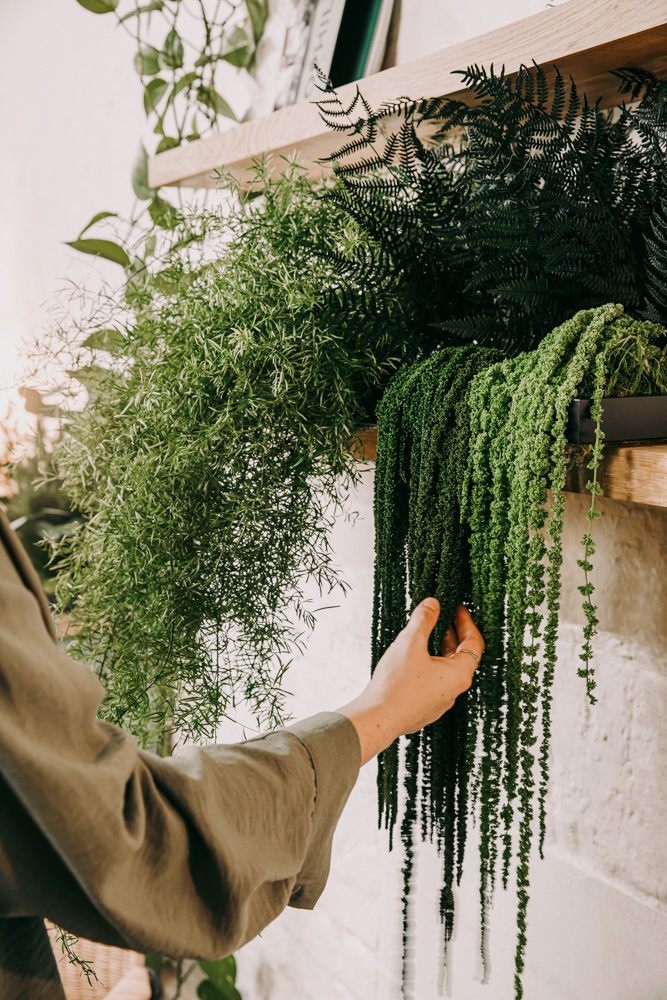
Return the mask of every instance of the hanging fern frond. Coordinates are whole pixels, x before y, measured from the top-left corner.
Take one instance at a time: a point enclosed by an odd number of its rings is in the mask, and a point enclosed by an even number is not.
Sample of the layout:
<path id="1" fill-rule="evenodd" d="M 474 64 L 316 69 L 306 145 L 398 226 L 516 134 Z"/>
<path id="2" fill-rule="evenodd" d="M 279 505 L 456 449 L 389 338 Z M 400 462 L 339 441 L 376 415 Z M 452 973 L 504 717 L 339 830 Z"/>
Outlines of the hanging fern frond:
<path id="1" fill-rule="evenodd" d="M 461 344 L 471 339 L 512 352 L 532 347 L 561 319 L 613 299 L 637 316 L 665 320 L 665 223 L 662 188 L 667 131 L 664 85 L 650 74 L 634 70 L 618 71 L 623 89 L 642 100 L 637 109 L 604 110 L 580 95 L 573 80 L 537 66 L 522 66 L 516 76 L 474 65 L 460 72 L 472 95 L 467 102 L 446 98 L 394 101 L 368 113 L 364 123 L 357 118 L 362 99 L 354 98 L 346 108 L 327 93 L 336 108 L 339 131 L 347 112 L 349 140 L 330 156 L 338 184 L 327 192 L 383 250 L 409 308 L 405 317 L 419 326 L 440 324 L 440 343 Z M 387 132 L 375 130 L 381 116 L 387 115 Z M 353 263 L 346 277 L 355 281 Z"/>

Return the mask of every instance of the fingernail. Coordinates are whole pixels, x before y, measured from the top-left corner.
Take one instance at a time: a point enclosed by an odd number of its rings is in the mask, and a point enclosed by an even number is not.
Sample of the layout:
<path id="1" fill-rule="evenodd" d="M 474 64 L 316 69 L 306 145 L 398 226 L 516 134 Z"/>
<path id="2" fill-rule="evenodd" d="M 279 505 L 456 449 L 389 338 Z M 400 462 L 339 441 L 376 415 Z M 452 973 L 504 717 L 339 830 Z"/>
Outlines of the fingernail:
<path id="1" fill-rule="evenodd" d="M 439 602 L 434 598 L 430 597 L 422 601 L 423 605 L 434 611 L 439 612 Z"/>

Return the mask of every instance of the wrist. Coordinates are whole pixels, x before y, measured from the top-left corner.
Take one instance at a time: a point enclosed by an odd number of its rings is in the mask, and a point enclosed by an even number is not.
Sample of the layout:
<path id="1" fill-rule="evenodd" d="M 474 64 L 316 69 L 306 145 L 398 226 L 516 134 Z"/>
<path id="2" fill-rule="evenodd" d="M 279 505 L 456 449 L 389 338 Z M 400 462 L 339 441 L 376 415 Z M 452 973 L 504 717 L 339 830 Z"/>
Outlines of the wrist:
<path id="1" fill-rule="evenodd" d="M 391 744 L 400 734 L 390 725 L 385 707 L 381 704 L 371 703 L 363 694 L 335 711 L 346 716 L 353 724 L 357 733 L 361 749 L 361 762 L 362 766 Z"/>

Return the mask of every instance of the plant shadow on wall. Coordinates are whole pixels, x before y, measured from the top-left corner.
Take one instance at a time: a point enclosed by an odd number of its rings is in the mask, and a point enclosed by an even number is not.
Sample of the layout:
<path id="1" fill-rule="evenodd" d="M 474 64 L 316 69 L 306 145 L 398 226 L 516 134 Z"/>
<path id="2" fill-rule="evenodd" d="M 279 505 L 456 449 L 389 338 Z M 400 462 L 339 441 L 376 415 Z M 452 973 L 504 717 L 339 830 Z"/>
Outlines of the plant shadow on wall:
<path id="1" fill-rule="evenodd" d="M 263 725 L 284 721 L 284 671 L 315 620 L 303 588 L 314 580 L 324 595 L 340 581 L 329 546 L 329 529 L 356 480 L 355 435 L 360 428 L 379 421 L 376 515 L 377 545 L 373 664 L 403 625 L 413 604 L 428 592 L 440 598 L 443 629 L 461 599 L 473 606 L 487 637 L 488 655 L 472 689 L 441 722 L 407 742 L 402 838 L 406 848 L 406 928 L 414 830 L 434 839 L 444 855 L 444 942 L 452 935 L 454 888 L 462 869 L 468 819 L 478 817 L 482 834 L 481 874 L 482 926 L 498 876 L 507 883 L 513 854 L 518 858 L 519 902 L 515 994 L 521 996 L 535 791 L 543 840 L 551 689 L 558 610 L 565 409 L 579 388 L 590 390 L 597 414 L 604 393 L 665 392 L 664 299 L 667 224 L 664 85 L 642 71 L 625 71 L 620 83 L 638 105 L 606 113 L 586 103 L 558 75 L 552 90 L 539 70 L 523 70 L 516 81 L 473 67 L 464 74 L 478 102 L 402 101 L 373 111 L 358 94 L 347 109 L 329 91 L 319 105 L 326 122 L 347 135 L 331 180 L 314 185 L 294 163 L 276 178 L 268 162 L 259 163 L 249 192 L 233 185 L 226 209 L 181 211 L 118 249 L 126 283 L 93 299 L 83 320 L 68 312 L 44 350 L 67 356 L 70 373 L 89 390 L 87 407 L 69 413 L 58 460 L 84 524 L 52 547 L 59 565 L 57 601 L 72 608 L 72 652 L 91 661 L 107 688 L 103 715 L 164 750 L 183 738 L 212 738 L 222 717 L 243 701 Z M 381 817 L 392 829 L 399 815 L 398 747 L 384 753 L 379 770 Z M 587 618 L 582 674 L 591 698 L 595 687 L 589 661 L 596 622 L 590 580 L 582 582 Z M 590 458 L 593 502 L 603 439 L 600 428 Z M 419 138 L 422 123 L 436 126 L 438 142 L 426 147 Z M 593 542 L 589 532 L 582 551 L 581 572 L 589 574 Z M 539 698 L 543 718 L 539 760 L 534 758 Z M 517 808 L 520 828 L 516 850 L 510 833 Z M 406 955 L 403 990 L 411 991 Z"/>

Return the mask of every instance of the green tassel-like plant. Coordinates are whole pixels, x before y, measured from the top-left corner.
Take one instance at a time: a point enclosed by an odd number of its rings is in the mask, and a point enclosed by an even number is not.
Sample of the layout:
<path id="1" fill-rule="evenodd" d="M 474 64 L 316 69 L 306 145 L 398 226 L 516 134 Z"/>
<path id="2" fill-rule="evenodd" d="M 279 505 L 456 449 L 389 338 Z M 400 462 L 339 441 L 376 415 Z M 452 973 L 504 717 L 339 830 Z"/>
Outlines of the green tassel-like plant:
<path id="1" fill-rule="evenodd" d="M 438 651 L 458 602 L 470 604 L 486 641 L 486 651 L 472 687 L 440 721 L 408 739 L 405 754 L 405 806 L 400 831 L 405 850 L 404 945 L 407 941 L 407 914 L 416 820 L 421 816 L 421 835 L 435 842 L 443 858 L 444 872 L 440 906 L 446 948 L 454 926 L 454 889 L 461 876 L 468 824 L 479 822 L 482 956 L 486 962 L 486 922 L 498 874 L 506 888 L 515 857 L 518 902 L 515 995 L 520 1000 L 525 957 L 530 858 L 537 819 L 539 851 L 542 855 L 546 825 L 545 811 L 562 560 L 562 533 L 568 453 L 566 434 L 568 405 L 582 386 L 591 386 L 597 431 L 589 458 L 591 504 L 581 560 L 583 605 L 586 618 L 580 670 L 590 701 L 595 702 L 591 643 L 598 627 L 590 575 L 594 543 L 590 530 L 596 517 L 597 471 L 602 456 L 601 403 L 604 394 L 622 394 L 641 380 L 646 394 L 666 392 L 667 354 L 655 343 L 666 335 L 663 327 L 629 318 L 618 304 L 580 312 L 547 335 L 537 349 L 500 362 L 495 350 L 454 348 L 399 371 L 390 384 L 379 408 L 375 504 L 376 540 L 373 665 L 405 624 L 412 607 L 431 594 L 441 602 L 441 617 L 432 639 L 432 653 Z M 396 743 L 382 755 L 379 771 L 380 819 L 392 830 L 399 816 L 399 751 Z M 404 984 L 410 981 L 410 968 L 404 948 Z M 518 812 L 518 842 L 512 824 Z"/>

